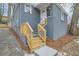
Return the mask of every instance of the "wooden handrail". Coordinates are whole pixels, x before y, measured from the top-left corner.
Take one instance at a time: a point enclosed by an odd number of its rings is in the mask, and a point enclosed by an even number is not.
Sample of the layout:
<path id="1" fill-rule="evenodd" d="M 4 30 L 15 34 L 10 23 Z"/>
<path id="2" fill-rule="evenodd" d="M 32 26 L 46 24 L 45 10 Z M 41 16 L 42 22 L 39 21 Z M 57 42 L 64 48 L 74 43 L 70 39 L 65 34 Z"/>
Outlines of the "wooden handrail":
<path id="1" fill-rule="evenodd" d="M 47 25 L 48 21 L 47 17 L 45 20 L 43 20 L 40 24 L 44 27 Z"/>
<path id="2" fill-rule="evenodd" d="M 39 23 L 38 26 L 38 34 L 42 39 L 45 43 L 46 41 L 46 31 L 43 26 L 42 27 Z"/>

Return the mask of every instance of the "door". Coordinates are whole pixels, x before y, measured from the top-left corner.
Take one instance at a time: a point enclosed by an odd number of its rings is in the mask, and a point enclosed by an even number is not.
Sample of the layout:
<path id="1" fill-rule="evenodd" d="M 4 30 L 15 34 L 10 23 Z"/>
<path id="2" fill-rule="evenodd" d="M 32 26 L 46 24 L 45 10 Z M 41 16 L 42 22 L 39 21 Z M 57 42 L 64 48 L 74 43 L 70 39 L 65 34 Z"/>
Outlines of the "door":
<path id="1" fill-rule="evenodd" d="M 47 17 L 47 13 L 46 9 L 42 9 L 44 10 L 39 10 L 41 11 L 40 16 L 41 21 L 39 22 L 43 22 L 43 19 L 44 21 Z"/>
<path id="2" fill-rule="evenodd" d="M 48 22 L 46 27 L 47 31 L 47 36 L 50 38 L 54 37 L 53 36 L 53 15 L 52 11 L 53 13 L 52 6 L 51 5 L 47 7 L 47 14 Z"/>

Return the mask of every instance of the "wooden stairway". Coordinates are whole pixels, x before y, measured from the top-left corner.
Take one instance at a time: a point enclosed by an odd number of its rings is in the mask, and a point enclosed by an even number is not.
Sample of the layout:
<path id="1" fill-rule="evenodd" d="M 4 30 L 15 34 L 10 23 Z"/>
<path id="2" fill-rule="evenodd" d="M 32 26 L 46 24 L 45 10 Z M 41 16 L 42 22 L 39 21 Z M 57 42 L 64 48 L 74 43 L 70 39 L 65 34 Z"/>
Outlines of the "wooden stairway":
<path id="1" fill-rule="evenodd" d="M 34 33 L 30 25 L 28 24 L 30 23 L 25 23 L 21 25 L 21 32 L 23 36 L 27 39 L 28 47 L 29 45 L 30 52 L 34 52 L 33 51 L 41 46 L 45 45 L 46 43 L 46 31 L 39 23 L 38 28 L 38 37 L 34 37 Z"/>

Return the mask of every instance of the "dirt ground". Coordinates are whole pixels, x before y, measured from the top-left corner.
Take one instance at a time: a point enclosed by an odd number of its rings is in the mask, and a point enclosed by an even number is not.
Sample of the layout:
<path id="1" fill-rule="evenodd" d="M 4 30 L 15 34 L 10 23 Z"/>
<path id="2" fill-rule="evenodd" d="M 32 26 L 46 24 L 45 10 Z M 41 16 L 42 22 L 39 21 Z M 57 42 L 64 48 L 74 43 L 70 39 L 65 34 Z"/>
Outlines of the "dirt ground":
<path id="1" fill-rule="evenodd" d="M 79 56 L 79 39 L 75 39 L 73 40 L 67 44 L 59 48 L 58 56 Z"/>
<path id="2" fill-rule="evenodd" d="M 0 27 L 0 56 L 34 56 L 34 54 L 29 54 L 22 50 L 16 39 L 9 30 L 10 29 L 5 28 L 7 29 L 1 29 Z M 59 48 L 58 47 L 58 52 L 57 56 L 79 56 L 79 38 L 77 38 L 73 40 Z"/>
<path id="3" fill-rule="evenodd" d="M 9 30 L 8 28 L 0 28 L 0 56 L 27 56 L 31 55 L 31 56 L 35 54 L 29 54 L 24 51 L 20 46 L 17 40 L 16 39 Z"/>

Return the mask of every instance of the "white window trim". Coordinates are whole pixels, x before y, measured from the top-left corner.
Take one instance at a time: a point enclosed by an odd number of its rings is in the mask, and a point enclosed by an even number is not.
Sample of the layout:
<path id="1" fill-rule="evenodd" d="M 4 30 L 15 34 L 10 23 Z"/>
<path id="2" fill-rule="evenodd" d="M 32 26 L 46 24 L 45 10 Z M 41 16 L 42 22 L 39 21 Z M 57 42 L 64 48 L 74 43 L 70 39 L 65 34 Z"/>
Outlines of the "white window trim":
<path id="1" fill-rule="evenodd" d="M 61 21 L 64 21 L 64 14 L 61 10 Z"/>
<path id="2" fill-rule="evenodd" d="M 32 14 L 32 6 L 30 4 L 30 14 Z"/>
<path id="3" fill-rule="evenodd" d="M 24 10 L 26 13 L 30 12 L 30 7 L 25 4 L 24 6 Z"/>
<path id="4" fill-rule="evenodd" d="M 24 11 L 27 13 L 33 14 L 32 13 L 32 6 L 30 5 L 26 5 L 25 3 L 24 7 Z"/>

